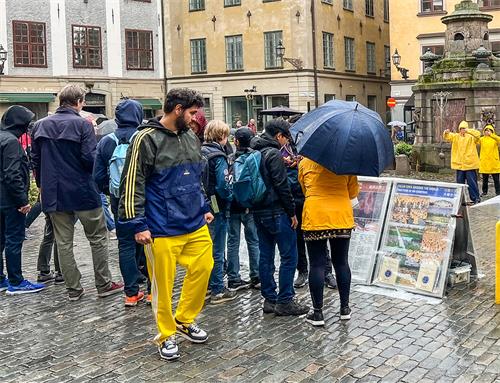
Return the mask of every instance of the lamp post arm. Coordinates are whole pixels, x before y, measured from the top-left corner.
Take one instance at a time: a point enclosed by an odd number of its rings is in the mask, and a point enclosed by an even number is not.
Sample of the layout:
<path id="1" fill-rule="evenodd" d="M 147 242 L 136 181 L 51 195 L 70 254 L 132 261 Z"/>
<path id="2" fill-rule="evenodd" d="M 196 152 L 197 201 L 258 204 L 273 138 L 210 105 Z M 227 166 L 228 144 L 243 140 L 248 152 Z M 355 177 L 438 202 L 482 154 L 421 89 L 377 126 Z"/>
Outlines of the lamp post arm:
<path id="1" fill-rule="evenodd" d="M 289 58 L 283 57 L 282 59 L 287 62 L 291 64 L 294 68 L 298 70 L 302 70 L 303 68 L 303 63 L 302 59 L 296 58 Z"/>

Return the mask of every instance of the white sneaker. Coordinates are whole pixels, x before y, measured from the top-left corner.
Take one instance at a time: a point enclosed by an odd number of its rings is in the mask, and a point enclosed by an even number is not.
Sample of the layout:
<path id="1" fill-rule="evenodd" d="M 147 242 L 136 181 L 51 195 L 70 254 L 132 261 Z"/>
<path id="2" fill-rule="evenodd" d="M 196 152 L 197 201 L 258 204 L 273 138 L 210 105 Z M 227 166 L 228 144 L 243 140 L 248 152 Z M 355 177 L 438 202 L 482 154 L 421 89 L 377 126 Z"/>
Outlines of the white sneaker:
<path id="1" fill-rule="evenodd" d="M 159 353 L 161 358 L 167 360 L 172 360 L 177 359 L 180 357 L 177 344 L 175 335 L 171 336 L 161 344 L 158 348 Z"/>

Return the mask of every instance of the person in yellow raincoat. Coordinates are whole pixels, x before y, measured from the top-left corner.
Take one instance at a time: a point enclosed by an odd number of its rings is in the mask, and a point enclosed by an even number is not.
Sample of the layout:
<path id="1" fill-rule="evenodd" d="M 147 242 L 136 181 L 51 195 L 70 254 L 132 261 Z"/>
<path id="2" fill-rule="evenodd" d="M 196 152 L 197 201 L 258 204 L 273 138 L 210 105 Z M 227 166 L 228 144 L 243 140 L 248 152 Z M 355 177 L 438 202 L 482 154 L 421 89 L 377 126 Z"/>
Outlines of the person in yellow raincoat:
<path id="1" fill-rule="evenodd" d="M 488 192 L 488 185 L 489 175 L 492 176 L 494 183 L 496 195 L 500 195 L 500 182 L 499 178 L 500 168 L 499 149 L 500 137 L 496 135 L 493 125 L 489 124 L 483 128 L 483 136 L 479 139 L 480 147 L 480 162 L 479 171 L 482 175 L 482 196 L 486 196 Z"/>
<path id="2" fill-rule="evenodd" d="M 443 136 L 444 140 L 451 142 L 451 168 L 456 170 L 456 182 L 463 184 L 467 183 L 469 187 L 469 195 L 473 204 L 480 202 L 479 190 L 477 180 L 477 171 L 479 168 L 479 158 L 477 150 L 477 145 L 479 144 L 480 132 L 474 129 L 469 129 L 469 125 L 466 121 L 462 121 L 459 125 L 459 133 L 452 133 L 448 128 L 444 131 Z"/>
<path id="3" fill-rule="evenodd" d="M 299 164 L 299 181 L 305 196 L 302 218 L 302 228 L 308 252 L 310 265 L 309 280 L 309 287 L 314 310 L 306 316 L 306 321 L 314 326 L 324 326 L 323 309 L 323 291 L 325 276 L 325 267 L 327 256 L 327 242 L 329 242 L 331 251 L 331 259 L 335 271 L 340 299 L 340 320 L 348 320 L 351 316 L 351 311 L 349 307 L 349 299 L 351 279 L 351 273 L 348 261 L 348 254 L 351 232 L 355 225 L 351 200 L 358 196 L 359 190 L 357 176 L 339 175 L 335 174 L 319 164 L 305 157 Z"/>

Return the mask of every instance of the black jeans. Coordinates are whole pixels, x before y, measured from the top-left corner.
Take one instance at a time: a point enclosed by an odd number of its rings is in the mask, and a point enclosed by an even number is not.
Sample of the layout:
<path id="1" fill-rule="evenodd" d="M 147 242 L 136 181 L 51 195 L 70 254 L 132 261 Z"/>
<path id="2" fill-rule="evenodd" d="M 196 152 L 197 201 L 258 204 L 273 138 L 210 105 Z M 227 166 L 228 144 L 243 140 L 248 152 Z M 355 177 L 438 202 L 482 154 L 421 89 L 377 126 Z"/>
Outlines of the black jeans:
<path id="1" fill-rule="evenodd" d="M 495 174 L 491 174 L 492 177 L 494 182 L 495 192 L 496 195 L 500 195 L 500 183 L 499 174 L 497 173 Z M 487 195 L 488 189 L 488 183 L 490 174 L 482 174 L 482 192 Z"/>
<path id="2" fill-rule="evenodd" d="M 314 310 L 323 308 L 323 295 L 327 249 L 327 241 L 329 241 L 332 255 L 331 257 L 337 281 L 341 307 L 348 306 L 349 302 L 350 287 L 351 281 L 351 272 L 348 262 L 349 238 L 334 238 L 327 240 L 306 241 L 309 254 L 310 263 L 309 286 Z"/>
<path id="3" fill-rule="evenodd" d="M 24 279 L 22 272 L 22 246 L 25 236 L 25 224 L 26 216 L 18 211 L 17 208 L 12 207 L 10 208 L 0 208 L 0 282 L 5 279 L 3 259 L 3 254 L 5 250 L 5 256 L 6 266 L 9 283 L 14 286 L 18 286 Z"/>
<path id="4" fill-rule="evenodd" d="M 61 273 L 57 248 L 57 243 L 56 245 L 52 222 L 49 215 L 47 213 L 45 216 L 45 224 L 43 237 L 40 245 L 39 250 L 37 265 L 37 270 L 41 273 L 50 273 L 50 261 L 52 253 L 52 249 L 54 249 L 54 263 L 56 272 L 59 274 Z"/>

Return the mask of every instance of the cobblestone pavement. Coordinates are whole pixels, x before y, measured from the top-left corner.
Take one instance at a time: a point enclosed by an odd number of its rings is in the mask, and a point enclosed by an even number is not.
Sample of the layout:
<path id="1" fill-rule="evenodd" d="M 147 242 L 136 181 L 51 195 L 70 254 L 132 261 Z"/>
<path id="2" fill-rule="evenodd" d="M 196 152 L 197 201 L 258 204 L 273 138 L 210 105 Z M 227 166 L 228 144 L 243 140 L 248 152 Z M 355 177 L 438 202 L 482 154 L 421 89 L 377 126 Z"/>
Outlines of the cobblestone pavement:
<path id="1" fill-rule="evenodd" d="M 0 382 L 102 382 L 106 381 L 133 382 L 152 381 L 225 382 L 303 382 L 332 381 L 351 382 L 500 382 L 500 307 L 494 306 L 494 225 L 498 212 L 488 209 L 470 212 L 480 270 L 486 277 L 467 286 L 455 287 L 440 304 L 413 302 L 353 290 L 351 298 L 354 319 L 346 323 L 340 323 L 337 291 L 325 290 L 325 329 L 315 329 L 305 323 L 303 319 L 281 318 L 263 314 L 261 310 L 262 299 L 257 291 L 244 291 L 235 301 L 215 307 L 207 306 L 197 320 L 211 335 L 205 345 L 193 345 L 180 339 L 181 360 L 175 362 L 161 362 L 151 341 L 156 331 L 150 309 L 143 304 L 133 308 L 124 308 L 122 295 L 98 300 L 93 282 L 90 252 L 79 227 L 75 250 L 87 293 L 80 302 L 68 302 L 63 286 L 51 286 L 40 294 L 16 297 L 0 296 Z M 36 254 L 42 230 L 43 219 L 39 218 L 31 230 L 36 235 L 24 244 L 24 266 L 26 278 L 35 278 Z M 111 241 L 112 252 L 110 258 L 113 275 L 119 277 L 116 242 Z M 308 291 L 304 288 L 298 291 L 301 300 L 309 302 Z"/>

